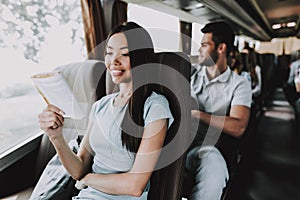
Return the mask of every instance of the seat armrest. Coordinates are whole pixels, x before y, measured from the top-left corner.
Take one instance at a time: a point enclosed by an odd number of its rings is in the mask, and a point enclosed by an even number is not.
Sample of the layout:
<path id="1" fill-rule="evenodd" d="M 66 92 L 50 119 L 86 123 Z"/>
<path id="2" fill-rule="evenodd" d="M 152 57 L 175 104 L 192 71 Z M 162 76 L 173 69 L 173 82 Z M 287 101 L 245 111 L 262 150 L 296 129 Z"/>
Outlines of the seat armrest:
<path id="1" fill-rule="evenodd" d="M 29 187 L 31 188 L 28 188 L 19 192 L 3 198 L 2 200 L 27 200 L 29 199 L 32 192 L 33 191 L 33 187 Z"/>

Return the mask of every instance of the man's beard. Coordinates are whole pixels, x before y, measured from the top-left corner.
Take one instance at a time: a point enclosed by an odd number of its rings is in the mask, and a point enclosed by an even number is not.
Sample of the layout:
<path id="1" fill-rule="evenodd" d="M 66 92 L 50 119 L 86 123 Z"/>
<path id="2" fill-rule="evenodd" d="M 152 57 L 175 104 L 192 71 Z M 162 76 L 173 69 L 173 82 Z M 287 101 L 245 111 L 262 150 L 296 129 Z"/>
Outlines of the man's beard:
<path id="1" fill-rule="evenodd" d="M 208 66 L 206 67 L 214 66 L 216 63 L 218 59 L 218 56 L 217 51 L 215 48 L 210 54 L 204 61 L 199 64 L 202 66 Z"/>

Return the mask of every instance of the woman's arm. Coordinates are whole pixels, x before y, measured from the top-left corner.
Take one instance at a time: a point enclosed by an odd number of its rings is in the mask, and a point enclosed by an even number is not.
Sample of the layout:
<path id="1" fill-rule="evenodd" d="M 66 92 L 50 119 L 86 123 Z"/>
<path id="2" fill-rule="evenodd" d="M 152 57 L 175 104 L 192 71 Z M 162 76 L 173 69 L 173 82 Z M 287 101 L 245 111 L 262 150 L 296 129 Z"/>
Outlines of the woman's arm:
<path id="1" fill-rule="evenodd" d="M 62 131 L 63 124 L 64 120 L 62 116 L 63 112 L 60 109 L 53 105 L 49 105 L 39 116 L 39 121 L 41 129 L 45 131 L 55 148 L 58 155 L 62 163 L 66 169 L 74 179 L 79 179 L 83 177 L 87 172 L 91 163 L 92 156 L 86 148 L 88 140 L 84 139 L 83 144 L 80 149 L 77 156 L 69 147 L 63 136 Z M 89 125 L 87 133 L 91 126 Z"/>
<path id="2" fill-rule="evenodd" d="M 100 174 L 88 174 L 82 179 L 79 181 L 83 184 L 89 186 L 106 193 L 113 194 L 121 195 L 140 196 L 143 192 L 151 176 L 155 166 L 160 154 L 160 152 L 164 142 L 167 130 L 167 119 L 161 119 L 152 122 L 147 125 L 144 130 L 143 137 L 139 148 L 132 168 L 129 172 L 117 174 L 110 174 L 106 175 Z"/>

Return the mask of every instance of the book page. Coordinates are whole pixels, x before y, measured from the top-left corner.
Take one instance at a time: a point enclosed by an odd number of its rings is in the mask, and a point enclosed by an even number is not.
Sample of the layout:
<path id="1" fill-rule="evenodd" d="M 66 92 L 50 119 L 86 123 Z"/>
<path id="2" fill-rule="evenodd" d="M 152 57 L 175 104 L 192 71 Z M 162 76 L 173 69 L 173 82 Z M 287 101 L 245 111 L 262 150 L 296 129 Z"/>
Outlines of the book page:
<path id="1" fill-rule="evenodd" d="M 31 77 L 38 90 L 43 97 L 47 104 L 52 104 L 56 106 L 62 110 L 65 113 L 64 117 L 67 118 L 80 119 L 84 118 L 84 114 L 82 111 L 78 102 L 74 96 L 68 84 L 62 74 L 61 72 L 55 71 L 56 72 L 44 73 L 35 75 Z"/>

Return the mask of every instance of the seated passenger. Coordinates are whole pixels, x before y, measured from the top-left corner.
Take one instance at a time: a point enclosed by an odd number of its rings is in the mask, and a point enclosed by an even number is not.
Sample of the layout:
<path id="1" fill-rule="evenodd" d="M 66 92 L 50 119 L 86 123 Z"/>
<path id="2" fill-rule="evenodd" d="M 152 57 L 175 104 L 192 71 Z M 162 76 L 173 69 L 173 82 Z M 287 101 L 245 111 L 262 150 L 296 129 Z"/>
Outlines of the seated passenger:
<path id="1" fill-rule="evenodd" d="M 256 54 L 254 49 L 253 48 L 249 48 L 248 51 L 248 71 L 250 75 L 251 79 L 252 94 L 254 98 L 260 95 L 262 83 L 261 74 L 261 70 L 260 66 L 257 65 L 256 58 Z"/>
<path id="2" fill-rule="evenodd" d="M 300 67 L 300 59 L 297 60 L 291 63 L 290 67 L 290 71 L 288 80 L 284 87 L 284 91 L 287 99 L 290 104 L 294 107 L 295 105 L 296 100 L 300 97 L 300 93 L 296 91 L 295 82 L 295 78 L 297 73 L 299 73 Z"/>
<path id="3" fill-rule="evenodd" d="M 251 82 L 251 77 L 249 73 L 248 72 L 247 67 L 247 63 L 243 62 L 249 56 L 245 53 L 240 53 L 237 47 L 234 46 L 229 55 L 229 65 L 231 69 L 232 70 L 239 75 L 243 76 L 244 77 L 250 82 Z"/>
<path id="4" fill-rule="evenodd" d="M 167 99 L 163 95 L 153 92 L 154 88 L 146 84 L 135 90 L 136 82 L 136 78 L 140 75 L 135 72 L 134 68 L 152 61 L 154 54 L 153 45 L 149 34 L 140 26 L 130 21 L 126 25 L 121 25 L 113 29 L 108 38 L 105 50 L 105 62 L 107 69 L 112 77 L 112 81 L 119 86 L 119 92 L 108 95 L 94 103 L 90 116 L 88 128 L 77 154 L 73 153 L 67 144 L 62 134 L 62 128 L 64 124 L 63 111 L 53 105 L 49 105 L 39 116 L 39 120 L 40 126 L 45 132 L 54 146 L 61 161 L 65 168 L 74 179 L 78 180 L 77 185 L 82 188 L 78 195 L 72 199 L 142 199 L 146 200 L 149 189 L 149 180 L 153 171 L 161 151 L 168 128 L 172 123 L 173 119 Z"/>
<path id="5" fill-rule="evenodd" d="M 260 94 L 261 93 L 262 81 L 261 74 L 261 70 L 260 66 L 257 65 L 256 58 L 256 54 L 254 48 L 252 48 L 247 45 L 246 46 L 242 51 L 241 56 L 242 61 L 240 66 L 235 68 L 235 72 L 240 75 L 245 77 L 249 82 L 251 82 L 252 93 L 253 99 L 257 98 Z"/>
<path id="6" fill-rule="evenodd" d="M 297 75 L 299 76 L 300 66 L 300 59 L 297 60 L 291 63 L 290 67 L 290 71 L 289 76 L 287 83 L 283 86 L 283 90 L 286 98 L 287 100 L 294 109 L 295 111 L 295 117 L 298 123 L 300 120 L 300 89 L 298 92 L 296 89 L 296 85 L 295 83 Z"/>
<path id="7" fill-rule="evenodd" d="M 238 74 L 240 74 L 243 67 L 241 55 L 237 47 L 235 45 L 230 52 L 228 62 L 228 64 L 231 70 L 232 70 Z"/>
<path id="8" fill-rule="evenodd" d="M 233 45 L 234 35 L 232 30 L 229 25 L 223 22 L 217 22 L 208 24 L 201 30 L 204 34 L 199 51 L 199 61 L 200 65 L 196 72 L 191 77 L 191 87 L 192 95 L 198 103 L 199 108 L 192 110 L 192 118 L 200 123 L 200 127 L 198 128 L 196 137 L 187 154 L 186 166 L 187 174 L 193 176 L 187 178 L 195 180 L 191 192 L 187 199 L 192 200 L 215 200 L 220 199 L 229 178 L 230 161 L 222 147 L 222 136 L 229 136 L 233 138 L 238 138 L 243 134 L 247 126 L 250 113 L 251 97 L 251 87 L 249 82 L 232 71 L 227 64 L 227 58 Z M 234 153 L 232 149 L 226 149 L 230 153 Z M 203 129 L 204 124 L 207 128 Z"/>

